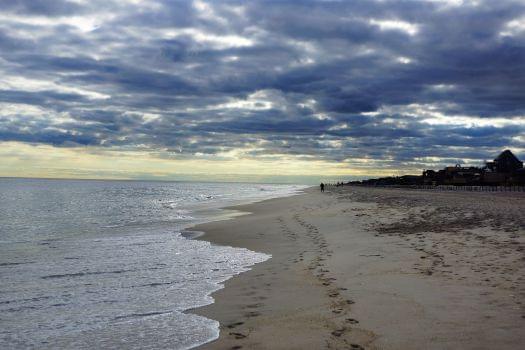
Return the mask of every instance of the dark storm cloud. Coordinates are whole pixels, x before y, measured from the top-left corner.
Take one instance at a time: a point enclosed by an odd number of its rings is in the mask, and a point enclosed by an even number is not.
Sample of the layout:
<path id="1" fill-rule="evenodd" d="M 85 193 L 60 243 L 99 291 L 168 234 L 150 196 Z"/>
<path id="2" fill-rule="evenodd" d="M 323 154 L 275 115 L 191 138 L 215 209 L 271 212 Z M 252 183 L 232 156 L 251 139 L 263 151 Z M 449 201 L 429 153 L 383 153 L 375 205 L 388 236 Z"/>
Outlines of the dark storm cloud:
<path id="1" fill-rule="evenodd" d="M 59 146 L 90 145 L 161 150 L 159 156 L 191 157 L 196 154 L 217 155 L 236 149 L 244 149 L 247 157 L 263 157 L 282 154 L 340 161 L 362 158 L 386 159 L 401 166 L 423 165 L 425 158 L 484 160 L 505 147 L 525 149 L 525 4 L 520 1 L 466 1 L 460 6 L 437 1 L 282 1 L 220 2 L 158 1 L 154 2 L 94 1 L 12 1 L 0 3 L 0 105 L 0 140 L 45 143 Z"/>

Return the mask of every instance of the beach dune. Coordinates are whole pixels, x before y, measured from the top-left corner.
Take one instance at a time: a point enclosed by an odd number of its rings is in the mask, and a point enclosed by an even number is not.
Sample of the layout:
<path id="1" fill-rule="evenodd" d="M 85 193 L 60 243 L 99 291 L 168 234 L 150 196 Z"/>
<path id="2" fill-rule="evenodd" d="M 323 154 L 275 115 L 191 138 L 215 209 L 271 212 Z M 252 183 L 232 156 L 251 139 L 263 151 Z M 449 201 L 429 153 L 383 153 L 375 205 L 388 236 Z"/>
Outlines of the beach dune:
<path id="1" fill-rule="evenodd" d="M 231 208 L 249 213 L 231 220 L 208 223 L 194 228 L 206 234 L 200 238 L 218 244 L 242 247 L 272 255 L 271 259 L 227 281 L 224 288 L 214 294 L 215 303 L 192 312 L 220 321 L 220 336 L 216 341 L 203 345 L 203 349 L 520 349 L 525 343 L 525 197 L 523 193 L 485 193 L 445 192 L 349 187 L 342 187 L 319 193 L 314 187 L 303 194 Z"/>

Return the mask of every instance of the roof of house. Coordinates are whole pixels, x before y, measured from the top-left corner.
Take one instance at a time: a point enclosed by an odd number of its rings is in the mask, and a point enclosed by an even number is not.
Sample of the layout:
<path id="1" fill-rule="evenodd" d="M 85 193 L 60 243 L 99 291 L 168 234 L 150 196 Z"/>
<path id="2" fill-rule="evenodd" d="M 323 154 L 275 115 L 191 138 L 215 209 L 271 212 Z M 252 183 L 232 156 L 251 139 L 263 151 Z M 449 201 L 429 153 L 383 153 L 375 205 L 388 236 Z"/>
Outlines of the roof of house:
<path id="1" fill-rule="evenodd" d="M 512 160 L 514 162 L 520 162 L 520 160 L 509 150 L 504 150 L 494 161 Z"/>

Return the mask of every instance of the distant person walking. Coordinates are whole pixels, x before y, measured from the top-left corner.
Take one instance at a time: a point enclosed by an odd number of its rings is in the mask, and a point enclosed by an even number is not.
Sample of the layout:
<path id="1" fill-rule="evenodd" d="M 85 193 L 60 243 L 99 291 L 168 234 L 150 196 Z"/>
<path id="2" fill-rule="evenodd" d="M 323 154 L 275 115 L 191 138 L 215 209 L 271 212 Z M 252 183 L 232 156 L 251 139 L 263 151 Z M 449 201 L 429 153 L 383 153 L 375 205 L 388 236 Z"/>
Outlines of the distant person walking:
<path id="1" fill-rule="evenodd" d="M 325 192 L 324 191 L 325 186 L 323 182 L 322 184 L 321 182 L 320 187 L 321 192 Z"/>

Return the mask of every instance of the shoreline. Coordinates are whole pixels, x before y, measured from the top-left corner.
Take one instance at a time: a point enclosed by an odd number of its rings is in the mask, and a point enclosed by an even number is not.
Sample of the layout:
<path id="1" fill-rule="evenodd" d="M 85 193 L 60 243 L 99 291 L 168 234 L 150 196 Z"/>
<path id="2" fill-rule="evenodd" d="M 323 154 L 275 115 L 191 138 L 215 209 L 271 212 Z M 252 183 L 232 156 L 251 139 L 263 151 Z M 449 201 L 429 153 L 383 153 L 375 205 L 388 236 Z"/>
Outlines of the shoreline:
<path id="1" fill-rule="evenodd" d="M 277 198 L 227 208 L 245 213 L 228 220 L 217 221 L 196 225 L 194 229 L 205 233 L 197 239 L 209 241 L 213 244 L 233 246 L 272 255 L 270 259 L 254 265 L 247 271 L 234 276 L 225 282 L 223 288 L 213 293 L 214 303 L 187 311 L 219 321 L 220 325 L 220 335 L 218 339 L 197 347 L 198 349 L 251 348 L 324 348 L 328 346 L 362 348 L 375 337 L 371 332 L 355 328 L 353 332 L 354 342 L 348 342 L 347 337 L 340 337 L 347 329 L 347 325 L 354 325 L 357 321 L 351 318 L 345 319 L 354 301 L 350 297 L 346 298 L 339 293 L 347 289 L 335 287 L 333 283 L 334 278 L 329 276 L 323 268 L 325 257 L 315 256 L 307 268 L 291 266 L 295 262 L 305 261 L 311 255 L 332 254 L 323 242 L 318 242 L 302 250 L 290 243 L 296 240 L 290 229 L 284 228 L 285 236 L 280 235 L 284 231 L 264 226 L 268 218 L 299 201 L 308 200 L 313 195 L 323 196 L 315 186 L 304 190 L 303 194 Z M 259 231 L 248 237 L 243 237 L 243 230 L 235 229 L 235 238 L 228 232 L 241 221 L 246 221 L 247 227 L 263 230 L 267 229 L 271 237 L 264 240 L 265 233 Z M 260 335 L 259 339 L 243 345 L 235 344 L 240 340 L 246 340 L 249 334 L 254 337 L 253 331 L 257 328 L 264 328 Z M 308 295 L 299 296 L 297 291 L 308 289 Z M 302 227 L 308 226 L 297 217 L 296 224 Z M 284 221 L 278 220 L 281 230 L 285 226 Z M 280 334 L 280 338 L 272 339 L 274 334 Z M 315 233 L 309 239 L 316 241 Z M 295 341 L 290 342 L 292 333 Z M 265 309 L 266 303 L 272 307 Z M 282 339 L 287 339 L 287 343 L 282 343 Z M 271 286 L 280 286 L 276 290 Z"/>
<path id="2" fill-rule="evenodd" d="M 326 194 L 322 194 L 315 187 L 304 189 L 305 193 L 226 208 L 246 213 L 231 219 L 196 225 L 190 229 L 206 233 L 198 238 L 216 244 L 240 247 L 272 255 L 271 259 L 258 264 L 226 281 L 223 288 L 213 293 L 214 304 L 187 311 L 219 321 L 221 334 L 218 339 L 197 347 L 201 349 L 294 349 L 307 348 L 396 349 L 441 348 L 445 347 L 514 349 L 525 340 L 522 334 L 525 324 L 523 305 L 525 288 L 519 273 L 525 271 L 523 256 L 525 218 L 518 214 L 519 225 L 516 232 L 501 224 L 479 225 L 471 215 L 459 219 L 440 206 L 457 198 L 474 202 L 479 195 L 453 193 L 439 194 L 388 189 L 364 190 L 353 188 L 330 188 Z M 463 249 L 462 254 L 480 252 L 489 247 L 476 266 L 452 261 L 457 255 L 456 243 Z M 440 210 L 453 217 L 449 226 L 432 221 L 427 212 L 441 215 Z M 509 204 L 514 207 L 513 215 L 522 212 L 523 197 Z M 482 263 L 493 267 L 502 266 L 501 271 L 477 270 Z M 470 238 L 478 236 L 482 247 L 469 247 Z M 491 242 L 495 233 L 507 236 L 499 243 Z M 440 237 L 454 232 L 454 245 Z M 495 254 L 490 254 L 491 243 L 499 249 Z M 450 208 L 460 214 L 468 209 Z M 496 201 L 495 207 L 509 200 Z"/>
<path id="3" fill-rule="evenodd" d="M 220 246 L 226 246 L 234 248 L 247 249 L 247 247 L 235 246 L 213 242 L 206 238 L 206 232 L 199 229 L 201 225 L 226 222 L 234 220 L 239 217 L 252 214 L 251 212 L 245 210 L 244 208 L 255 204 L 262 204 L 271 201 L 303 195 L 304 191 L 313 188 L 310 186 L 305 186 L 284 195 L 278 197 L 264 198 L 254 198 L 247 200 L 237 200 L 237 203 L 229 204 L 213 209 L 220 213 L 210 220 L 190 225 L 180 231 L 180 235 L 186 239 L 193 240 L 199 240 L 208 242 Z M 207 295 L 211 297 L 219 290 L 224 289 L 224 283 L 241 274 L 248 272 L 256 266 L 267 261 L 259 262 L 252 265 L 246 266 L 247 270 L 233 275 L 227 278 L 226 281 L 218 284 L 219 289 Z M 212 303 L 186 309 L 183 313 L 190 314 L 194 314 L 200 316 L 196 311 L 214 303 L 215 299 Z M 190 347 L 193 349 L 198 348 L 216 340 L 215 339 Z M 251 250 L 255 253 L 263 253 L 261 252 Z"/>

